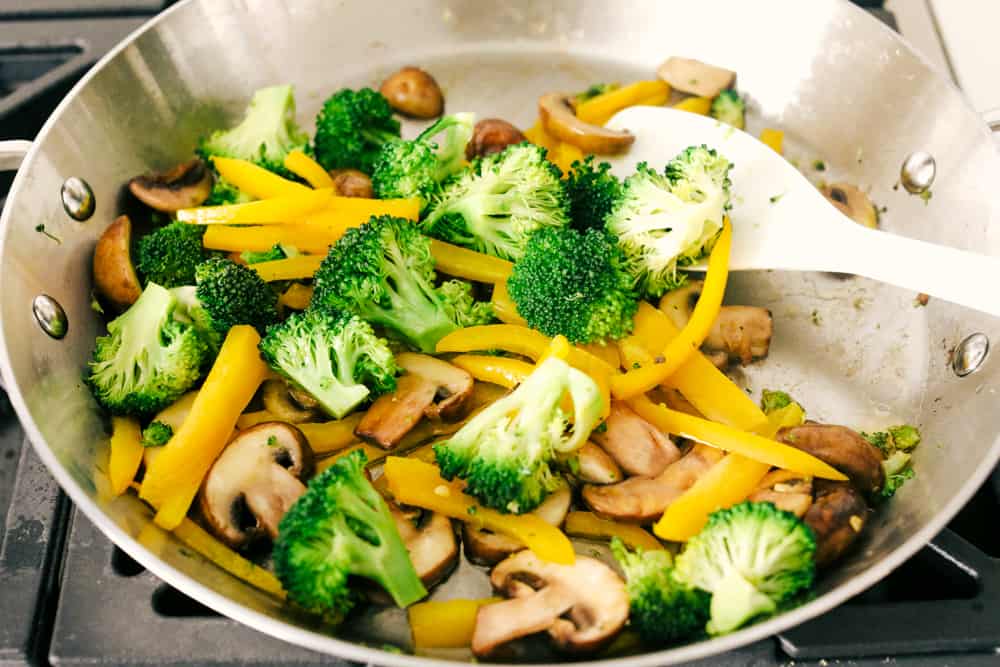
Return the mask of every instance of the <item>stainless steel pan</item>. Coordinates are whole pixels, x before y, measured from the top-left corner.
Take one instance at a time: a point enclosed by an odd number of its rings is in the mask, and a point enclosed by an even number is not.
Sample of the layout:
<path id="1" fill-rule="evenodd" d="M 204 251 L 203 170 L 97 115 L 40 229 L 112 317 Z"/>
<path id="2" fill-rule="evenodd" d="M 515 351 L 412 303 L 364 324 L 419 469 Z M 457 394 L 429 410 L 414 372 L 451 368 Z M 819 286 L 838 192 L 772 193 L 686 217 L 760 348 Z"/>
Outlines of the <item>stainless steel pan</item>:
<path id="1" fill-rule="evenodd" d="M 19 142 L 0 147 L 0 166 L 10 168 L 24 158 L 3 214 L 0 254 L 0 365 L 5 386 L 38 453 L 79 508 L 111 539 L 156 575 L 213 609 L 286 641 L 354 660 L 396 665 L 429 664 L 429 660 L 367 648 L 385 641 L 408 641 L 403 614 L 389 611 L 344 628 L 335 636 L 204 561 L 152 525 L 148 510 L 133 497 L 110 498 L 102 468 L 107 442 L 100 415 L 80 379 L 99 325 L 90 308 L 90 257 L 97 236 L 119 211 L 123 183 L 135 174 L 185 159 L 200 134 L 236 113 L 256 87 L 286 81 L 296 84 L 301 119 L 311 118 L 326 95 L 339 86 L 371 85 L 402 64 L 418 64 L 432 71 L 445 88 L 448 108 L 504 117 L 524 127 L 535 118 L 535 99 L 544 91 L 581 89 L 593 81 L 647 79 L 666 55 L 685 55 L 733 68 L 753 103 L 752 132 L 765 125 L 785 128 L 793 158 L 826 160 L 830 177 L 870 187 L 874 201 L 888 207 L 883 226 L 893 232 L 1000 255 L 1000 164 L 987 126 L 950 83 L 896 35 L 845 1 L 630 0 L 621 2 L 426 0 L 393 3 L 377 0 L 188 0 L 143 28 L 102 61 L 63 102 L 31 147 Z M 762 638 L 818 615 L 875 583 L 931 539 L 978 488 L 1000 454 L 1000 413 L 995 392 L 1000 366 L 989 359 L 973 374 L 961 378 L 953 371 L 950 353 L 968 334 L 1000 335 L 997 321 L 942 302 L 914 308 L 914 295 L 862 280 L 807 274 L 760 273 L 735 276 L 731 299 L 771 307 L 778 329 L 770 359 L 744 372 L 748 388 L 786 387 L 818 418 L 869 429 L 905 419 L 921 424 L 926 436 L 916 455 L 917 476 L 873 521 L 859 550 L 820 583 L 816 598 L 800 608 L 729 636 L 676 649 L 607 661 L 633 665 L 658 665 L 708 656 Z M 914 150 L 928 150 L 937 160 L 938 175 L 929 204 L 894 188 L 903 159 Z M 486 579 L 466 565 L 445 587 L 448 594 L 485 595 Z M 81 223 L 66 213 L 79 213 L 81 185 L 63 187 L 71 176 L 85 180 L 94 195 L 93 215 Z M 53 303 L 64 311 L 69 331 L 59 340 L 43 330 L 60 316 Z M 61 243 L 34 231 L 41 222 Z"/>

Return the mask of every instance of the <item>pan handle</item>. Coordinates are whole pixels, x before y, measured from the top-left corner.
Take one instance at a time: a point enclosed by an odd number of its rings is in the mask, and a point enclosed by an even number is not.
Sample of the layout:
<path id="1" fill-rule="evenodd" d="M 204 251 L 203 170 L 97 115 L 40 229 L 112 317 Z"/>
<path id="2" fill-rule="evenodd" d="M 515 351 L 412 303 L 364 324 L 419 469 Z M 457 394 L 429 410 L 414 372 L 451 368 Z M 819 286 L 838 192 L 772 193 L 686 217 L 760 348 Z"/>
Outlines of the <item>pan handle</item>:
<path id="1" fill-rule="evenodd" d="M 0 141 L 0 171 L 12 171 L 17 170 L 32 146 L 32 142 L 25 140 L 8 140 L 4 141 Z"/>

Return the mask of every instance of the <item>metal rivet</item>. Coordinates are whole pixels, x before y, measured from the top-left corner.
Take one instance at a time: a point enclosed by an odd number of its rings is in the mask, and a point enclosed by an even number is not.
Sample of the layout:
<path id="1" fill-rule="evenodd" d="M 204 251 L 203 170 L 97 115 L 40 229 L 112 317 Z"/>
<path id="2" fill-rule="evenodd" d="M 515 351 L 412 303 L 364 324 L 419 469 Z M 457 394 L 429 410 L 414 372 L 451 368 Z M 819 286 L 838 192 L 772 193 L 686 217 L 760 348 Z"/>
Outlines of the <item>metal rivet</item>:
<path id="1" fill-rule="evenodd" d="M 900 175 L 900 182 L 910 194 L 922 194 L 930 188 L 934 181 L 936 174 L 936 163 L 934 157 L 925 151 L 918 151 L 909 155 L 902 164 Z"/>
<path id="2" fill-rule="evenodd" d="M 61 197 L 64 209 L 69 216 L 78 221 L 85 221 L 93 215 L 95 208 L 95 200 L 92 190 L 87 182 L 77 177 L 69 177 L 63 184 L 61 190 Z"/>
<path id="3" fill-rule="evenodd" d="M 989 339 L 984 333 L 975 333 L 968 336 L 956 346 L 952 355 L 952 368 L 956 375 L 964 377 L 976 371 L 987 358 L 989 350 Z"/>
<path id="4" fill-rule="evenodd" d="M 62 339 L 68 331 L 68 320 L 62 306 L 54 299 L 47 295 L 43 294 L 35 297 L 32 303 L 32 311 L 37 322 L 44 332 L 54 339 Z"/>

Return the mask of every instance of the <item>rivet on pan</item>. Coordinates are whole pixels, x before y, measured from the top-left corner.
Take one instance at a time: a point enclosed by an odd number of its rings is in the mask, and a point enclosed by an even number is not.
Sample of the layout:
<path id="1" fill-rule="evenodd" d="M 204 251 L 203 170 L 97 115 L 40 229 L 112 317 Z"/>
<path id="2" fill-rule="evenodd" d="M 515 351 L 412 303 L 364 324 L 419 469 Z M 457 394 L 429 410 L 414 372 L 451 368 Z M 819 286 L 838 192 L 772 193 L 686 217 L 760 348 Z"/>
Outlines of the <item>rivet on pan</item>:
<path id="1" fill-rule="evenodd" d="M 39 325 L 46 334 L 55 339 L 62 339 L 68 331 L 68 322 L 65 312 L 60 304 L 50 296 L 43 294 L 35 297 L 32 303 L 32 310 L 35 318 Z"/>
<path id="2" fill-rule="evenodd" d="M 975 333 L 968 336 L 955 347 L 952 357 L 952 368 L 956 375 L 964 377 L 976 371 L 987 358 L 989 350 L 989 339 L 984 333 Z"/>
<path id="3" fill-rule="evenodd" d="M 934 157 L 925 151 L 918 151 L 909 155 L 904 161 L 901 168 L 900 181 L 906 190 L 912 194 L 922 194 L 930 188 L 934 181 L 936 174 L 936 163 Z"/>
<path id="4" fill-rule="evenodd" d="M 63 184 L 61 190 L 61 197 L 64 209 L 69 216 L 78 221 L 85 221 L 93 215 L 95 208 L 95 200 L 92 190 L 87 182 L 77 177 L 69 177 Z"/>

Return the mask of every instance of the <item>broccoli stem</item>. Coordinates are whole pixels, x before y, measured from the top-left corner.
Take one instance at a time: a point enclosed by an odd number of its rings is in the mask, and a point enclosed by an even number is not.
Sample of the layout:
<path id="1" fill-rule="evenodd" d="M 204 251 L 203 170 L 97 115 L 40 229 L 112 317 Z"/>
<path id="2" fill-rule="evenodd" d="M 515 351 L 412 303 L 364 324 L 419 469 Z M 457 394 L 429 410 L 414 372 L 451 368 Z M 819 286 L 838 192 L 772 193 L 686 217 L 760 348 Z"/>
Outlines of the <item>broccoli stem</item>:
<path id="1" fill-rule="evenodd" d="M 709 633 L 715 635 L 728 633 L 740 627 L 747 621 L 759 615 L 773 613 L 776 609 L 776 605 L 770 597 L 762 593 L 741 575 L 734 570 L 726 574 L 720 581 L 711 599 L 711 619 L 706 628 Z"/>

